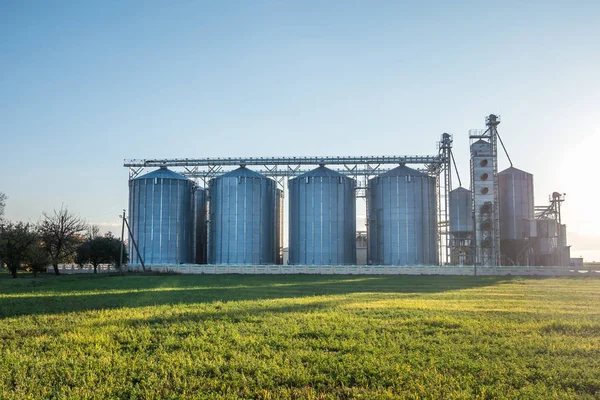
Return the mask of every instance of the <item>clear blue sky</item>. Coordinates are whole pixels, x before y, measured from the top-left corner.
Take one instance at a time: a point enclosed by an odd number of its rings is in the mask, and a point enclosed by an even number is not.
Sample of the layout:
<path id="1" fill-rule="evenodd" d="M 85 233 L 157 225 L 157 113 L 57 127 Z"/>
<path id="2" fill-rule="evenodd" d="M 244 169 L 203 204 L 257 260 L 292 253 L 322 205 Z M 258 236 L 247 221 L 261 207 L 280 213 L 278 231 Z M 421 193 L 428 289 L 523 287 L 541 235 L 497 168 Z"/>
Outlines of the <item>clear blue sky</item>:
<path id="1" fill-rule="evenodd" d="M 468 182 L 468 129 L 483 127 L 485 114 L 501 113 L 500 130 L 516 167 L 535 174 L 536 204 L 546 204 L 548 194 L 556 190 L 567 193 L 564 213 L 574 254 L 600 261 L 600 214 L 593 211 L 600 196 L 596 163 L 600 140 L 597 116 L 600 109 L 600 1 L 526 2 L 276 1 L 172 1 L 5 1 L 0 2 L 0 189 L 9 195 L 6 213 L 9 219 L 37 221 L 41 213 L 64 205 L 104 228 L 118 231 L 118 212 L 127 205 L 127 170 L 121 166 L 124 158 L 202 157 L 219 156 L 432 154 L 442 131 L 454 134 L 456 155 L 463 181 Z"/>

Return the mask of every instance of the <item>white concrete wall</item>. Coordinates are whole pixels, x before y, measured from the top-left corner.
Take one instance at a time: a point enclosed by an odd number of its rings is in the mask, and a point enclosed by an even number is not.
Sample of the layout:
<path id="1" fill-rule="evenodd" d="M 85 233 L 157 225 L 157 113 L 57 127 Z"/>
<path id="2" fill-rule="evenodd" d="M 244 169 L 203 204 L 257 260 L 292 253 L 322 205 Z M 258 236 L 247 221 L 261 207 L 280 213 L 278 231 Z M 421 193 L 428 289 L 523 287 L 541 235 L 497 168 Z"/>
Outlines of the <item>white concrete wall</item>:
<path id="1" fill-rule="evenodd" d="M 147 265 L 146 270 L 157 272 L 167 272 L 187 274 L 333 274 L 406 275 L 475 275 L 475 270 L 473 266 L 374 266 L 364 265 L 342 266 L 256 265 L 183 265 Z M 566 267 L 477 267 L 477 275 L 496 275 L 553 276 L 580 275 L 587 272 L 596 276 L 600 276 L 600 270 L 574 269 Z M 141 271 L 141 266 L 129 266 L 129 271 Z"/>
<path id="2" fill-rule="evenodd" d="M 473 266 L 374 266 L 368 265 L 334 266 L 248 265 L 209 265 L 184 264 L 180 265 L 147 265 L 145 270 L 155 272 L 163 272 L 187 274 L 320 274 L 381 275 L 475 275 L 475 270 Z M 591 269 L 567 267 L 503 267 L 477 267 L 477 275 L 486 276 L 497 275 L 544 276 L 575 276 L 585 274 L 600 276 L 600 267 Z M 91 264 L 81 268 L 76 264 L 59 264 L 59 271 L 63 274 L 89 274 L 94 272 Z M 104 264 L 98 266 L 98 273 L 119 272 L 113 265 Z M 128 271 L 142 271 L 141 265 L 130 265 L 126 267 Z M 53 273 L 53 266 L 47 266 L 47 273 Z"/>

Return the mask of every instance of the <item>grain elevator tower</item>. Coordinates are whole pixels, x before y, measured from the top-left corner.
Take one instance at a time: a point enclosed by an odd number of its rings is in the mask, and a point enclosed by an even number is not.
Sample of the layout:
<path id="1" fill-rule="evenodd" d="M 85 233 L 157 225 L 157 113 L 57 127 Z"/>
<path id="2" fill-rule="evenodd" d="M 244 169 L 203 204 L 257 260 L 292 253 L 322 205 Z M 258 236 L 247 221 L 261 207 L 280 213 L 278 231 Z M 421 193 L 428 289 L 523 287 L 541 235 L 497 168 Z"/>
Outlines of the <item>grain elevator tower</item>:
<path id="1" fill-rule="evenodd" d="M 497 127 L 500 122 L 500 117 L 490 113 L 486 118 L 487 130 L 473 130 L 469 131 L 471 160 L 470 164 L 474 236 L 475 264 L 483 266 L 493 266 L 500 265 L 500 241 L 498 188 Z"/>

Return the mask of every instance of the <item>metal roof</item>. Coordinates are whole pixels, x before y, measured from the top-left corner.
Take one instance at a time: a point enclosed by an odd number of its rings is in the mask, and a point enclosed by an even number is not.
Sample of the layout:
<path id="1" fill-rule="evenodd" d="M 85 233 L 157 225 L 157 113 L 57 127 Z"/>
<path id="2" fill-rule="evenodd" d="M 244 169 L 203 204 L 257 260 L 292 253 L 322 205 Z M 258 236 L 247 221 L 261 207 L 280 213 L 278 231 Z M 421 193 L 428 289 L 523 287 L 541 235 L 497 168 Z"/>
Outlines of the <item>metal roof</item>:
<path id="1" fill-rule="evenodd" d="M 133 178 L 137 180 L 161 178 L 166 179 L 185 180 L 188 181 L 188 178 L 176 172 L 172 171 L 165 167 L 161 167 L 158 169 L 150 172 L 141 176 Z"/>
<path id="2" fill-rule="evenodd" d="M 510 174 L 513 175 L 517 174 L 521 174 L 534 175 L 532 174 L 527 172 L 516 168 L 514 167 L 510 167 L 498 173 L 500 175 L 506 175 Z"/>
<path id="3" fill-rule="evenodd" d="M 242 167 L 236 169 L 232 171 L 230 171 L 224 174 L 217 178 L 239 177 L 244 177 L 264 179 L 269 179 L 264 175 L 257 172 L 249 169 L 244 166 L 240 166 Z"/>
<path id="4" fill-rule="evenodd" d="M 469 192 L 471 191 L 467 189 L 462 187 L 459 187 L 451 191 L 451 193 L 454 192 Z"/>
<path id="5" fill-rule="evenodd" d="M 386 177 L 407 176 L 429 176 L 426 174 L 406 166 L 399 166 L 389 171 L 384 174 L 380 175 L 380 177 Z"/>
<path id="6" fill-rule="evenodd" d="M 338 172 L 337 172 L 322 165 L 317 168 L 310 171 L 308 171 L 300 175 L 293 179 L 296 179 L 308 177 L 342 177 L 346 178 L 346 176 Z"/>

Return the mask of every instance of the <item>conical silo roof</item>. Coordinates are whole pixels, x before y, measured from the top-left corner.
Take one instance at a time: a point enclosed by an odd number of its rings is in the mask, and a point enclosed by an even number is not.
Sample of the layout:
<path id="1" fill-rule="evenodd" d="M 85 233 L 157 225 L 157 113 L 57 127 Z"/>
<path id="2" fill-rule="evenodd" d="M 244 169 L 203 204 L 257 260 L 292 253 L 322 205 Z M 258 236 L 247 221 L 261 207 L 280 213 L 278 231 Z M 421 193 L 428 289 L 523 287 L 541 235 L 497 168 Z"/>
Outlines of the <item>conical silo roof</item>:
<path id="1" fill-rule="evenodd" d="M 346 176 L 336 171 L 330 169 L 322 165 L 317 168 L 307 172 L 300 175 L 293 179 L 295 179 L 309 177 L 346 177 Z"/>
<path id="2" fill-rule="evenodd" d="M 451 191 L 451 193 L 468 192 L 470 193 L 470 190 L 467 189 L 462 187 L 459 187 Z"/>
<path id="3" fill-rule="evenodd" d="M 521 174 L 532 175 L 532 174 L 514 167 L 510 167 L 506 169 L 500 172 L 499 171 L 499 175 L 516 175 Z"/>
<path id="4" fill-rule="evenodd" d="M 379 176 L 382 177 L 386 177 L 407 176 L 429 176 L 426 174 L 406 166 L 399 166 Z"/>
<path id="5" fill-rule="evenodd" d="M 242 166 L 226 173 L 221 176 L 222 178 L 235 177 L 248 177 L 252 178 L 269 179 L 265 175 L 249 169 L 244 166 Z"/>
<path id="6" fill-rule="evenodd" d="M 136 180 L 149 179 L 162 178 L 171 179 L 186 180 L 190 180 L 184 176 L 165 167 L 161 167 L 158 169 L 150 172 L 141 176 L 134 178 Z"/>

